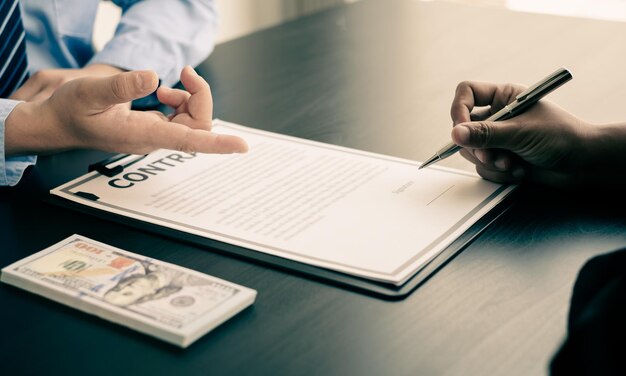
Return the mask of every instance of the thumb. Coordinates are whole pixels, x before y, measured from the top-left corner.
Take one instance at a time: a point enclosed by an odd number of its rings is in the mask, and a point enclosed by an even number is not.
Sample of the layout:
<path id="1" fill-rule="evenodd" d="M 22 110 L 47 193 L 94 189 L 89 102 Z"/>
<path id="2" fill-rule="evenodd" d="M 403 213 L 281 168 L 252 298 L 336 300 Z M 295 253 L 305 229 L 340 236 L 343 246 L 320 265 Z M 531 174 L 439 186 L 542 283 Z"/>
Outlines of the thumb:
<path id="1" fill-rule="evenodd" d="M 462 123 L 455 126 L 452 131 L 452 140 L 459 146 L 479 149 L 490 148 L 499 148 L 512 150 L 516 147 L 521 126 L 519 124 L 504 121 L 500 122 L 492 122 L 482 121 L 480 122 L 474 122 Z"/>
<path id="2" fill-rule="evenodd" d="M 158 85 L 158 77 L 156 73 L 152 71 L 132 71 L 105 77 L 90 78 L 81 82 L 82 84 L 86 85 L 88 90 L 83 90 L 79 91 L 86 94 L 86 99 L 99 107 L 106 107 L 117 104 L 130 102 L 132 100 L 144 97 L 155 91 Z"/>

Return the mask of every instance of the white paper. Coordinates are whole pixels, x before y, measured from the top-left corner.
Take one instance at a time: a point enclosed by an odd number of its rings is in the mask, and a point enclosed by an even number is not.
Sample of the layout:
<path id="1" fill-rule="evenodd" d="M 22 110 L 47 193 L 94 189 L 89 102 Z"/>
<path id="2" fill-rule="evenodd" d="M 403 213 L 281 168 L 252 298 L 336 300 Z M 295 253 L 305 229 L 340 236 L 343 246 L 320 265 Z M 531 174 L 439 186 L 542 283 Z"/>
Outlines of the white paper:
<path id="1" fill-rule="evenodd" d="M 55 189 L 51 193 L 89 206 L 194 234 L 297 261 L 399 286 L 503 199 L 514 188 L 485 181 L 476 175 L 435 166 L 417 171 L 420 163 L 271 133 L 215 120 L 215 130 L 220 133 L 239 135 L 247 140 L 251 148 L 247 154 L 233 155 L 190 154 L 160 150 L 125 168 L 124 172 L 112 178 L 93 172 Z M 84 197 L 85 192 L 98 196 L 97 202 Z"/>

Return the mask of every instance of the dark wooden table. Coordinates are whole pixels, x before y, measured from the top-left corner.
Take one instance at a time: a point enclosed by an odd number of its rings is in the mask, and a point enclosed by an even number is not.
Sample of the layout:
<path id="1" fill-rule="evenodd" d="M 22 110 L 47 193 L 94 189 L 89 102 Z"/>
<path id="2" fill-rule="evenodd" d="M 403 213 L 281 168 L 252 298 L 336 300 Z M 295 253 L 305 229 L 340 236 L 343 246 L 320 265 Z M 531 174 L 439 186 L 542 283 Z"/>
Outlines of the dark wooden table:
<path id="1" fill-rule="evenodd" d="M 587 258 L 626 245 L 626 220 L 618 193 L 592 192 L 559 192 L 537 187 L 523 187 L 511 210 L 454 260 L 404 301 L 388 302 L 220 254 L 44 203 L 49 189 L 85 172 L 86 164 L 103 158 L 103 152 L 78 151 L 40 158 L 17 188 L 0 190 L 0 265 L 4 266 L 76 233 L 145 255 L 199 270 L 258 290 L 258 302 L 184 351 L 143 335 L 5 285 L 0 285 L 0 372 L 4 374 L 61 375 L 260 374 L 412 375 L 419 374 L 542 374 L 565 334 L 568 301 L 577 272 Z M 623 70 L 625 24 L 515 13 L 502 10 L 413 1 L 364 1 L 314 15 L 221 45 L 198 70 L 212 83 L 216 117 L 254 127 L 395 156 L 422 160 L 449 138 L 449 106 L 457 82 L 466 79 L 531 83 L 562 65 L 572 69 L 576 78 L 549 98 L 595 123 L 626 118 L 622 102 L 626 95 Z M 469 168 L 459 157 L 446 161 L 449 166 Z"/>

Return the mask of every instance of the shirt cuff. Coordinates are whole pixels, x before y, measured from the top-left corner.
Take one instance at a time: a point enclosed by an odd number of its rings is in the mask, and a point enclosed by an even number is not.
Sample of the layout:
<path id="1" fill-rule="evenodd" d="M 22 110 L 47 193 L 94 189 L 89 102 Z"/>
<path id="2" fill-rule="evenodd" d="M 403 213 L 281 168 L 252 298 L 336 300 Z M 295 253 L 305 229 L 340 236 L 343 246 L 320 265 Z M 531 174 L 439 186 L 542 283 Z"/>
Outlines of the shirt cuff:
<path id="1" fill-rule="evenodd" d="M 21 101 L 18 101 L 6 99 L 0 99 L 0 186 L 13 186 L 17 184 L 23 175 L 26 168 L 36 163 L 37 157 L 35 156 L 31 156 L 5 157 L 5 121 L 11 112 Z"/>

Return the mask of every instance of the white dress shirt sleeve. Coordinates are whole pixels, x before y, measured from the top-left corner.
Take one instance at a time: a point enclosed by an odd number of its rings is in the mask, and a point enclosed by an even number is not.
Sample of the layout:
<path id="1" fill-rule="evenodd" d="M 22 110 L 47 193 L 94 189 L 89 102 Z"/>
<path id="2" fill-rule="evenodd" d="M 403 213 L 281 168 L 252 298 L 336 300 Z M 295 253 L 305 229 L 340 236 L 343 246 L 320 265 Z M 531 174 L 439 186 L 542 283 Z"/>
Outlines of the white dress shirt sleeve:
<path id="1" fill-rule="evenodd" d="M 5 121 L 16 105 L 20 103 L 20 101 L 5 99 L 0 99 L 0 186 L 13 186 L 18 183 L 27 167 L 36 163 L 36 156 L 27 156 L 11 157 L 7 158 L 5 155 Z"/>
<path id="2" fill-rule="evenodd" d="M 188 0 L 184 1 L 162 0 L 146 0 L 142 1 L 122 0 L 112 0 L 123 9 L 122 17 L 112 40 L 91 59 L 90 63 L 99 63 L 112 65 L 126 70 L 149 69 L 156 71 L 164 85 L 170 86 L 179 81 L 180 70 L 186 65 L 196 66 L 206 58 L 212 51 L 217 30 L 217 14 L 213 0 Z"/>

